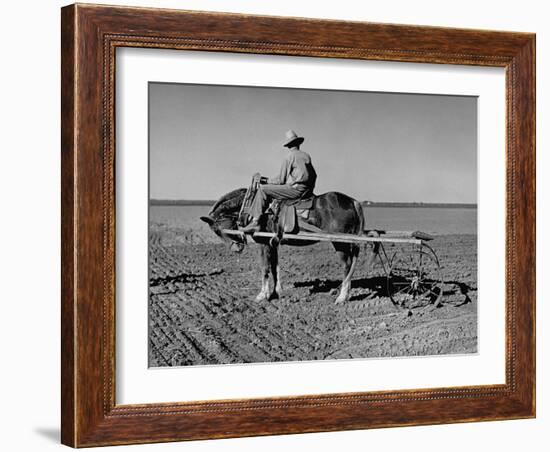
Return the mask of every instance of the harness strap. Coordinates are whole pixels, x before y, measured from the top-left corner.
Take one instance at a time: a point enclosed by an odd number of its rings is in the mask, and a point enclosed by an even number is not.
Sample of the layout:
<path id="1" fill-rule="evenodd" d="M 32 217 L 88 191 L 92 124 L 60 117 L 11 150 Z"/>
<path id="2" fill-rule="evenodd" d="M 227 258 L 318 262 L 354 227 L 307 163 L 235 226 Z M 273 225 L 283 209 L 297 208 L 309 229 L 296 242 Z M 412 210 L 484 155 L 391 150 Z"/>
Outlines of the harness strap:
<path id="1" fill-rule="evenodd" d="M 257 191 L 259 182 L 253 178 L 251 183 L 247 190 L 240 209 L 238 216 L 237 221 L 240 226 L 245 226 L 245 222 L 244 213 L 248 218 L 251 206 Z"/>

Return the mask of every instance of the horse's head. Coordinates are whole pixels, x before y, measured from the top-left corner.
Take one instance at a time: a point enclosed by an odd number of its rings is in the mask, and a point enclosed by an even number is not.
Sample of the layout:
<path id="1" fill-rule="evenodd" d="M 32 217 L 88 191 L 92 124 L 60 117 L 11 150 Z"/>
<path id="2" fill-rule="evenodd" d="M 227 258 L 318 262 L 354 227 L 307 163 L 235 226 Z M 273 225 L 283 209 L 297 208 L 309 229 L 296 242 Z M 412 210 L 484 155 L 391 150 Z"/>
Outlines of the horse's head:
<path id="1" fill-rule="evenodd" d="M 226 242 L 231 244 L 231 250 L 238 252 L 242 252 L 245 246 L 245 238 L 239 237 L 229 236 L 223 233 L 223 229 L 237 229 L 237 221 L 240 209 L 247 190 L 243 188 L 234 190 L 221 197 L 214 205 L 208 214 L 199 218 L 208 224 L 212 231 Z"/>

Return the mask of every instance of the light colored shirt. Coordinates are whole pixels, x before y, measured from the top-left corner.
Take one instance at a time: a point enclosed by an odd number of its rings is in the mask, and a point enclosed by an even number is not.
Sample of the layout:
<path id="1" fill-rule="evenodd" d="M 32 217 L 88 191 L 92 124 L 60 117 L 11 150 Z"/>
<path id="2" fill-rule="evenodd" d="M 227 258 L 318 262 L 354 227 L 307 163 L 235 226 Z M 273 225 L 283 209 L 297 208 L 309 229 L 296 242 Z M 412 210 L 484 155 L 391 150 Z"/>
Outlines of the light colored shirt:
<path id="1" fill-rule="evenodd" d="M 297 184 L 302 184 L 313 190 L 317 176 L 312 164 L 311 158 L 309 154 L 298 149 L 299 150 L 289 150 L 283 161 L 278 175 L 275 176 L 268 179 L 268 184 L 287 185 L 293 186 Z"/>

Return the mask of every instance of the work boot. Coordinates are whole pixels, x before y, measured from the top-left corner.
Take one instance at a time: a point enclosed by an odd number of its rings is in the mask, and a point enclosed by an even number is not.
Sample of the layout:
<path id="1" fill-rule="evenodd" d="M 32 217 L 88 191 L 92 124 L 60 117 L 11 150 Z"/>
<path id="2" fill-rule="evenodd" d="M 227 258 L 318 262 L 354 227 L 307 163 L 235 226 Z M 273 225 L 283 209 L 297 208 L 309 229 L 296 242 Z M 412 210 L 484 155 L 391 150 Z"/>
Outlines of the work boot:
<path id="1" fill-rule="evenodd" d="M 255 232 L 259 232 L 260 228 L 259 221 L 258 219 L 253 218 L 251 222 L 249 224 L 242 228 L 240 228 L 240 231 L 246 234 L 254 234 Z"/>

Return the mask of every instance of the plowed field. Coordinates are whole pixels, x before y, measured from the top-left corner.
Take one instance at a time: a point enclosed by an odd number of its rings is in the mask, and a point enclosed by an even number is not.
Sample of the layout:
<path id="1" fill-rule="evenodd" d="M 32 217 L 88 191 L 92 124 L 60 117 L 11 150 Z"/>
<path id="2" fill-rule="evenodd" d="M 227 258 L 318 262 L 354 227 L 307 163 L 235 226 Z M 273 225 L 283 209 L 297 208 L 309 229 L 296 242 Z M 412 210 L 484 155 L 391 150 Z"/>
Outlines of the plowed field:
<path id="1" fill-rule="evenodd" d="M 350 302 L 335 306 L 333 292 L 341 281 L 342 270 L 331 245 L 324 243 L 299 248 L 282 246 L 280 266 L 284 293 L 280 300 L 256 302 L 255 297 L 260 288 L 260 269 L 258 263 L 258 247 L 252 244 L 241 254 L 232 253 L 223 243 L 200 243 L 182 229 L 152 227 L 150 234 L 149 366 L 175 366 L 262 362 L 270 362 L 472 353 L 477 351 L 477 237 L 473 235 L 445 235 L 437 237 L 432 243 L 441 261 L 444 289 L 443 307 L 430 307 L 410 311 L 395 309 L 387 293 L 386 281 L 379 266 L 369 273 L 366 268 L 366 253 L 362 252 L 353 280 Z"/>

